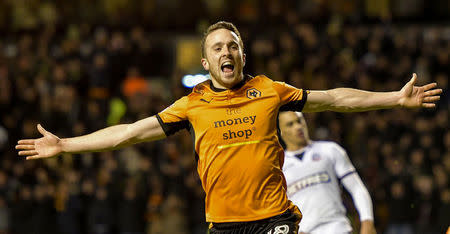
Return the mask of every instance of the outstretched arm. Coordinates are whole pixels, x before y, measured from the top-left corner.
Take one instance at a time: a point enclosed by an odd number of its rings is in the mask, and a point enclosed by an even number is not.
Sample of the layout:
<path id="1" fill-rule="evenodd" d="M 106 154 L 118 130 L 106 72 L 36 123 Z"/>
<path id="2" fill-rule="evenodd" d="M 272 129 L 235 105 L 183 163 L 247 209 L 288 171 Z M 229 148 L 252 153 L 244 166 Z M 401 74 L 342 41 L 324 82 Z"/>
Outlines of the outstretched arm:
<path id="1" fill-rule="evenodd" d="M 25 156 L 27 160 L 29 159 L 48 158 L 63 153 L 73 153 L 92 152 L 114 150 L 129 145 L 145 141 L 149 141 L 161 139 L 165 137 L 165 134 L 163 130 L 155 116 L 153 116 L 135 122 L 131 124 L 124 124 L 108 127 L 89 134 L 77 137 L 61 139 L 52 133 L 47 131 L 40 125 L 36 126 L 43 137 L 36 139 L 32 139 L 20 140 L 16 146 L 19 151 L 18 155 Z"/>
<path id="2" fill-rule="evenodd" d="M 373 92 L 347 88 L 339 88 L 322 91 L 311 91 L 308 96 L 303 112 L 316 112 L 330 110 L 330 111 L 345 112 L 357 112 L 398 107 L 413 108 L 418 108 L 422 107 L 427 108 L 435 108 L 435 102 L 439 100 L 443 89 L 436 89 L 437 85 L 436 83 L 432 83 L 419 87 L 414 85 L 418 76 L 414 73 L 412 78 L 400 91 L 390 92 Z"/>

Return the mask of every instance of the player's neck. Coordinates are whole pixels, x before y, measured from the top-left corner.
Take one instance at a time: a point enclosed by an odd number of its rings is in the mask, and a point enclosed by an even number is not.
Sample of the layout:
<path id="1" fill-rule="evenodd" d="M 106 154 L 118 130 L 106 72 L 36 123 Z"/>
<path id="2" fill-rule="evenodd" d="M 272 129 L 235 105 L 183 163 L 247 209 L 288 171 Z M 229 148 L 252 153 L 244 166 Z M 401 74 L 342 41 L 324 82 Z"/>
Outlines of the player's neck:
<path id="1" fill-rule="evenodd" d="M 309 140 L 302 143 L 294 144 L 286 144 L 286 150 L 289 151 L 297 151 L 302 149 L 309 145 L 312 142 Z"/>
<path id="2" fill-rule="evenodd" d="M 235 80 L 237 81 L 233 83 L 228 85 L 229 84 L 224 84 L 218 81 L 217 78 L 213 77 L 211 73 L 210 72 L 211 79 L 211 83 L 214 88 L 214 89 L 222 91 L 231 89 L 235 89 L 243 85 L 243 83 L 245 83 L 244 75 L 242 74 Z"/>

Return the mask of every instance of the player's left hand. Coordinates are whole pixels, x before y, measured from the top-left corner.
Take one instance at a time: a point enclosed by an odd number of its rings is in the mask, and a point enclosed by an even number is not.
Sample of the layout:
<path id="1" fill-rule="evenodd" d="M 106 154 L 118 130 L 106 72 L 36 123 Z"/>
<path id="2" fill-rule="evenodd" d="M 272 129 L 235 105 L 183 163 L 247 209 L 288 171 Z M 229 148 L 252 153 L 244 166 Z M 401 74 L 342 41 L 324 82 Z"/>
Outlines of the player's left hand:
<path id="1" fill-rule="evenodd" d="M 410 80 L 400 91 L 400 106 L 408 108 L 421 108 L 419 107 L 428 108 L 433 108 L 437 105 L 434 103 L 440 99 L 440 94 L 442 93 L 442 89 L 436 89 L 438 83 L 433 83 L 427 84 L 423 86 L 414 86 L 415 82 L 416 84 L 417 76 L 415 72 Z"/>

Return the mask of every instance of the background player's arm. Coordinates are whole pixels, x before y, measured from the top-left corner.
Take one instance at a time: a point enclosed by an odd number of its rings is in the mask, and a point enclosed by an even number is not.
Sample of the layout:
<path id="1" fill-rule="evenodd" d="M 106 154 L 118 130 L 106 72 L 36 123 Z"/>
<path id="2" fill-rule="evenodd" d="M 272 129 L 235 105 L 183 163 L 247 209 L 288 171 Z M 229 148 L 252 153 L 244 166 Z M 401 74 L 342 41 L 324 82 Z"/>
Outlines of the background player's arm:
<path id="1" fill-rule="evenodd" d="M 435 89 L 437 84 L 433 83 L 418 87 L 419 86 L 414 86 L 417 78 L 416 74 L 414 73 L 412 78 L 400 91 L 390 92 L 373 92 L 348 88 L 339 88 L 321 91 L 310 91 L 303 112 L 315 112 L 328 110 L 342 112 L 355 112 L 391 108 L 397 107 L 416 108 L 422 107 L 427 108 L 431 108 L 435 107 L 435 102 L 439 100 L 440 98 L 439 94 L 442 93 L 442 89 Z"/>
<path id="2" fill-rule="evenodd" d="M 359 214 L 361 223 L 360 234 L 375 234 L 376 232 L 374 225 L 373 218 L 373 208 L 371 199 L 370 195 L 358 174 L 356 172 L 345 177 L 341 181 L 346 189 L 351 195 L 356 208 Z"/>
<path id="3" fill-rule="evenodd" d="M 131 124 L 124 124 L 108 127 L 89 134 L 77 137 L 60 139 L 60 138 L 50 132 L 46 131 L 42 126 L 38 125 L 38 130 L 44 136 L 40 138 L 34 139 L 20 140 L 16 146 L 16 149 L 20 150 L 18 155 L 27 156 L 26 159 L 32 159 L 45 158 L 55 156 L 61 153 L 73 153 L 90 152 L 114 150 L 125 146 L 141 142 L 161 139 L 165 137 L 165 134 L 163 130 L 155 116 L 153 116 L 135 122 Z"/>
<path id="4" fill-rule="evenodd" d="M 348 156 L 346 152 L 343 148 L 336 144 L 334 145 L 336 146 L 329 149 L 334 149 L 332 154 L 330 155 L 333 159 L 334 165 L 334 169 L 337 176 L 341 178 L 341 182 L 345 188 L 350 194 L 352 196 L 353 202 L 358 212 L 361 223 L 360 234 L 375 234 L 376 232 L 374 225 L 373 206 L 371 198 L 369 193 L 355 169 Z"/>

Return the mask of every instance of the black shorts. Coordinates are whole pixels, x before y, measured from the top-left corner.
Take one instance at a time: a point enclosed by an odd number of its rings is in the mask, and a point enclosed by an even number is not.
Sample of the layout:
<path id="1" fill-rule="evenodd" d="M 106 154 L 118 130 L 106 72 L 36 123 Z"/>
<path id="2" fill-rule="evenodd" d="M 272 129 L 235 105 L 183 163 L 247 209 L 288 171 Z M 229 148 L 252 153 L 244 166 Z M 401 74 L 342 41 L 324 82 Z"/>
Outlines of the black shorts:
<path id="1" fill-rule="evenodd" d="M 261 220 L 246 222 L 215 223 L 212 223 L 212 227 L 209 231 L 210 234 L 297 234 L 298 230 L 298 224 L 301 218 L 300 216 L 288 210 L 282 214 L 276 216 Z"/>

